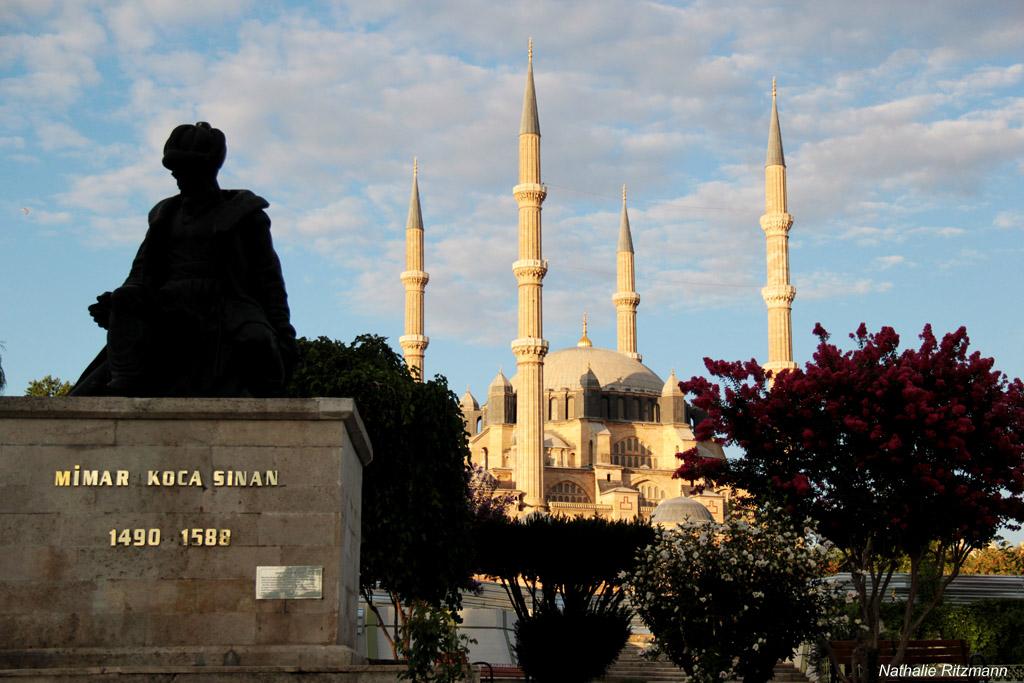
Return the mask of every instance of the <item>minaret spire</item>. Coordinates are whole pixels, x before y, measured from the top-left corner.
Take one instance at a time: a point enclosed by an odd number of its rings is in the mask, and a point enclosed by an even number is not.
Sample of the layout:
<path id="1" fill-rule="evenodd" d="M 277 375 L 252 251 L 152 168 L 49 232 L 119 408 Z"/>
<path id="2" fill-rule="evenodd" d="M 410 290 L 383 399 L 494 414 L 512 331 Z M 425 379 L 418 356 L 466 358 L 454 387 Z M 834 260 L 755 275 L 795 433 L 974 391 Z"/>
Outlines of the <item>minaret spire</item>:
<path id="1" fill-rule="evenodd" d="M 519 168 L 518 183 L 513 189 L 519 212 L 518 228 L 519 242 L 518 258 L 513 264 L 513 271 L 518 282 L 518 335 L 511 345 L 517 361 L 518 381 L 516 403 L 516 447 L 514 471 L 515 487 L 523 493 L 524 511 L 545 508 L 543 476 L 544 470 L 544 425 L 543 380 L 544 358 L 548 350 L 548 342 L 543 338 L 542 317 L 542 282 L 547 270 L 547 264 L 542 255 L 541 207 L 546 195 L 546 188 L 541 181 L 540 152 L 540 130 L 533 74 L 533 46 L 531 38 L 528 55 L 528 67 L 519 140 Z"/>
<path id="2" fill-rule="evenodd" d="M 418 160 L 414 157 L 412 186 L 406 228 L 406 266 L 400 277 L 405 289 L 405 316 L 404 333 L 399 339 L 405 360 L 411 372 L 422 382 L 424 372 L 424 362 L 425 350 L 429 343 L 429 338 L 423 335 L 424 329 L 424 294 L 429 275 L 423 270 L 424 234 L 418 184 Z"/>
<path id="3" fill-rule="evenodd" d="M 788 244 L 788 234 L 794 218 L 789 214 L 786 181 L 786 171 L 778 113 L 776 83 L 773 77 L 772 88 L 772 107 L 765 170 L 765 212 L 759 220 L 766 237 L 767 265 L 767 284 L 761 291 L 768 310 L 768 360 L 763 367 L 770 373 L 796 368 L 792 352 L 792 330 L 791 311 L 796 289 L 790 284 L 790 274 Z"/>
<path id="4" fill-rule="evenodd" d="M 785 163 L 776 101 L 777 97 L 776 82 L 773 77 L 772 86 L 772 108 L 769 132 L 769 137 L 766 161 L 766 166 L 776 165 L 785 167 Z"/>
<path id="5" fill-rule="evenodd" d="M 622 187 L 622 205 L 617 252 L 617 290 L 612 298 L 617 314 L 617 351 L 638 361 L 643 359 L 637 351 L 636 311 L 641 298 L 635 290 L 635 258 L 627 207 L 627 189 L 625 183 Z"/>
<path id="6" fill-rule="evenodd" d="M 523 104 L 521 121 L 520 136 L 527 133 L 540 135 L 539 117 L 538 115 L 533 70 L 533 41 L 530 37 L 528 52 L 528 69 Z"/>

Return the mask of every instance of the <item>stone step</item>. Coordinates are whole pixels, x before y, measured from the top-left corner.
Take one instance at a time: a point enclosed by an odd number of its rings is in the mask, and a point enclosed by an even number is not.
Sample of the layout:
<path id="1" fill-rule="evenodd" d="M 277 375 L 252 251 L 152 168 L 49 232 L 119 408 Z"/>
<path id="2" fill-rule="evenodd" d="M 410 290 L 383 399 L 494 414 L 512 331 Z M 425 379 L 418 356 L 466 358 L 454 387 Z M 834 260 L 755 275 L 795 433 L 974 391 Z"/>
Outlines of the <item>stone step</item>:
<path id="1" fill-rule="evenodd" d="M 602 683 L 683 683 L 686 679 L 684 672 L 666 659 L 648 660 L 642 657 L 636 647 L 627 646 L 618 659 L 610 668 L 605 677 L 601 679 Z M 781 663 L 775 666 L 772 683 L 808 683 L 808 679 L 790 663 Z"/>

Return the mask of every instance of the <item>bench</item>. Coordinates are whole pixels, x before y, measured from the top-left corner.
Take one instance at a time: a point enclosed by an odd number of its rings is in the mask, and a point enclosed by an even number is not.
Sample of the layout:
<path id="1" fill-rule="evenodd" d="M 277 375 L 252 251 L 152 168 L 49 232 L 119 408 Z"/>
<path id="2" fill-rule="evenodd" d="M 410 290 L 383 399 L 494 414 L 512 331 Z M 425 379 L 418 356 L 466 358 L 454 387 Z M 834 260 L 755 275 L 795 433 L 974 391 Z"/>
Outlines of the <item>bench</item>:
<path id="1" fill-rule="evenodd" d="M 479 667 L 482 683 L 489 683 L 496 680 L 515 679 L 529 680 L 525 675 L 524 671 L 519 667 L 511 664 L 499 665 L 492 665 L 486 662 L 479 661 L 473 662 L 473 666 Z"/>
<path id="2" fill-rule="evenodd" d="M 927 679 L 941 680 L 945 682 L 966 682 L 975 683 L 986 679 L 960 672 L 955 668 L 984 665 L 981 655 L 971 655 L 966 642 L 962 640 L 912 640 L 907 643 L 902 664 L 911 667 L 922 665 L 933 665 L 938 668 L 934 675 L 928 674 L 919 676 L 899 675 L 886 675 L 880 671 L 879 680 L 912 679 L 916 680 Z M 853 668 L 853 653 L 859 641 L 831 641 L 830 645 L 832 653 L 832 661 L 831 682 L 838 683 L 838 667 L 842 667 L 847 673 Z M 879 641 L 878 666 L 891 664 L 898 646 L 898 641 Z M 954 667 L 951 672 L 949 668 L 943 672 L 943 665 Z"/>

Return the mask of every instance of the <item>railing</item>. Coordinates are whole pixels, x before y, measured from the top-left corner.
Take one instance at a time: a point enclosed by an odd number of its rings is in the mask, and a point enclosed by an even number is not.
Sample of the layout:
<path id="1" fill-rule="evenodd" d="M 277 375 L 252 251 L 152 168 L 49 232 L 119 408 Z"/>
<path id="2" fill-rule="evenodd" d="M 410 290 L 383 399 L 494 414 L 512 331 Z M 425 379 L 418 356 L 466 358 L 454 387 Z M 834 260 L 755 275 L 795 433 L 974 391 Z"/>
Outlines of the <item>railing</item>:
<path id="1" fill-rule="evenodd" d="M 943 600 L 948 604 L 965 604 L 987 599 L 1024 599 L 1024 576 L 1018 575 L 958 575 L 945 590 Z M 892 576 L 884 599 L 888 601 L 905 600 L 909 591 L 909 574 L 897 573 Z M 830 579 L 852 590 L 853 586 L 851 575 L 845 572 L 836 575 Z M 869 577 L 865 578 L 870 591 L 871 582 Z"/>

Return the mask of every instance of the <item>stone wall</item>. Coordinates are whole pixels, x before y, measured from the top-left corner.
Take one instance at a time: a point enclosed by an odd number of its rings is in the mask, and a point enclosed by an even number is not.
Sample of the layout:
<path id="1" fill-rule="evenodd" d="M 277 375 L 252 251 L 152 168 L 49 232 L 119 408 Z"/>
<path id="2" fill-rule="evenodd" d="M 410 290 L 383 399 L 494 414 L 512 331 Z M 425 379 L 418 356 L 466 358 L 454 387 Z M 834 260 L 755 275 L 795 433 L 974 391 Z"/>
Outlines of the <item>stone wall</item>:
<path id="1" fill-rule="evenodd" d="M 351 399 L 258 400 L 238 399 L 0 398 L 0 669 L 33 666 L 125 664 L 344 664 L 353 660 L 358 592 L 362 466 L 371 459 L 371 449 Z M 322 599 L 257 599 L 255 582 L 257 566 L 322 566 Z"/>

